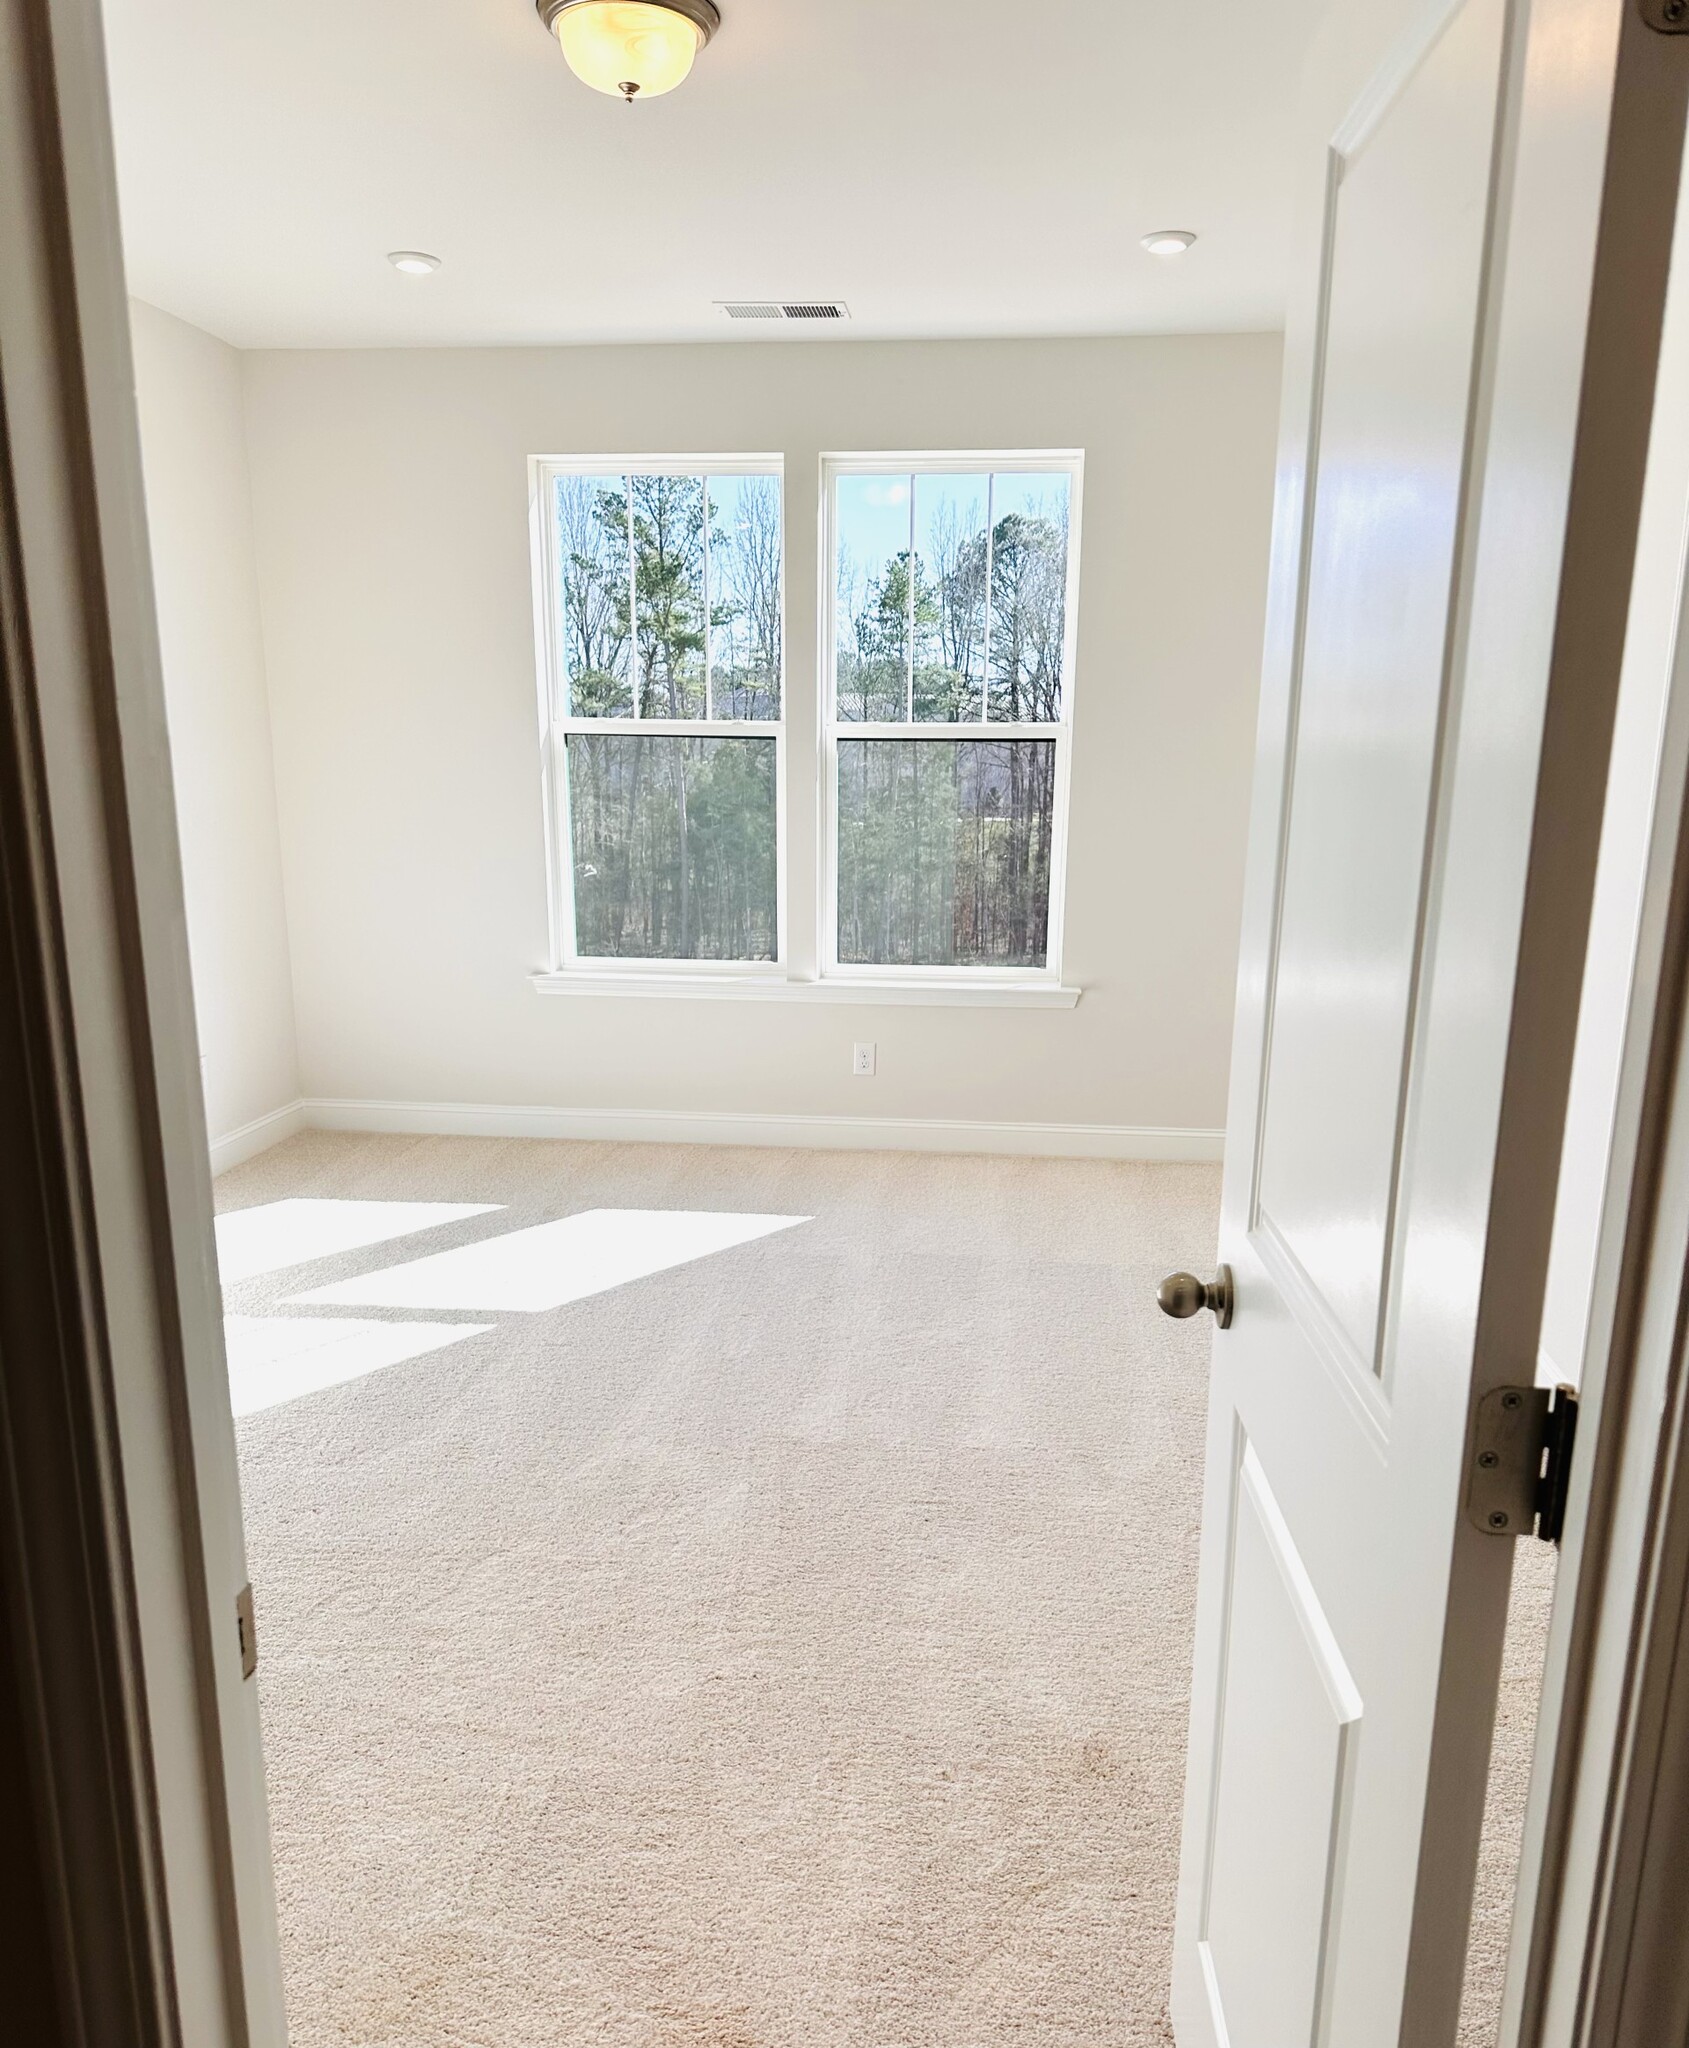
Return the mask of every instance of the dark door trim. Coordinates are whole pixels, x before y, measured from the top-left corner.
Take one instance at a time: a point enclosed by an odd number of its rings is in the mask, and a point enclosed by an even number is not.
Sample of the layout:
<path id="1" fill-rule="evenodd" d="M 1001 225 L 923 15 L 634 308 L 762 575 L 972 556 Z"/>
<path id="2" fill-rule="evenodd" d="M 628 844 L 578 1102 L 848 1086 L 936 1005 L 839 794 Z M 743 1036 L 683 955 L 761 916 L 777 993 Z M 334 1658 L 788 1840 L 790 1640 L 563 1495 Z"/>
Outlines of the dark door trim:
<path id="1" fill-rule="evenodd" d="M 132 1569 L 68 990 L 66 951 L 41 748 L 40 673 L 32 638 L 8 404 L 16 398 L 9 362 L 0 362 L 0 1584 L 0 1871 L 10 1926 L 6 2021 L 24 2039 L 79 2048 L 168 2048 L 178 2037 Z M 56 170 L 56 102 L 34 11 L 7 0 L 6 63 L 16 66 L 3 165 L 16 202 L 36 198 L 39 246 L 50 250 L 64 232 L 63 191 Z M 54 421 L 72 489 L 88 479 L 89 449 L 74 417 Z M 60 347 L 71 347 L 57 293 L 39 312 Z M 34 156 L 34 188 L 16 184 L 25 150 Z M 20 133 L 23 92 L 35 123 Z"/>

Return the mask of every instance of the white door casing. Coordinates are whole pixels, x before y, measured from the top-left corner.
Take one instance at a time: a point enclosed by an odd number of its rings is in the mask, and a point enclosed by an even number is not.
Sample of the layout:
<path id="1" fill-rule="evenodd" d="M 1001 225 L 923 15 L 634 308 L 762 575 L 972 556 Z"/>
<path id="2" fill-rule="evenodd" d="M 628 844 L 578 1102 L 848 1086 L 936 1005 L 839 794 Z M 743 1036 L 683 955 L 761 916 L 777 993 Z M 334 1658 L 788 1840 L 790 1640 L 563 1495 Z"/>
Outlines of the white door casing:
<path id="1" fill-rule="evenodd" d="M 1568 1362 L 1580 1381 L 1584 1454 L 1576 1461 L 1546 1655 L 1499 2048 L 1681 2038 L 1689 1953 L 1682 1940 L 1681 1875 L 1669 1863 L 1682 1829 L 1658 1811 L 1673 1789 L 1663 1760 L 1689 1754 L 1660 1695 L 1683 1687 L 1667 1645 L 1685 1601 L 1672 1575 L 1688 1552 L 1670 1504 L 1682 1501 L 1684 1331 L 1689 1328 L 1689 1043 L 1682 1006 L 1689 863 L 1689 162 L 1679 178 L 1674 245 L 1572 1091 L 1557 1208 L 1543 1351 Z M 1558 1352 L 1549 1316 L 1560 1307 Z"/>
<path id="2" fill-rule="evenodd" d="M 1642 202 L 1670 136 L 1607 155 L 1667 43 L 1621 0 L 1442 0 L 1407 17 L 1352 5 L 1335 12 L 1311 59 L 1305 131 L 1317 139 L 1290 316 L 1259 758 L 1252 820 L 1220 1251 L 1235 1276 L 1235 1321 L 1215 1342 L 1172 2015 L 1182 2048 L 1382 2048 L 1453 2040 L 1512 1547 L 1462 1516 L 1470 1409 L 1493 1386 L 1532 1382 L 1558 1150 L 1641 471 L 1675 173 L 1651 221 Z"/>
<path id="3" fill-rule="evenodd" d="M 255 1685 L 244 1677 L 236 1599 L 247 1579 L 211 1223 L 212 1206 L 141 468 L 99 0 L 16 0 L 0 14 L 0 360 L 23 596 L 16 620 L 34 648 L 43 806 L 51 821 L 52 888 L 65 941 L 64 991 L 91 1230 L 90 1347 L 103 1350 L 109 1381 L 88 1390 L 121 1464 L 122 1490 L 83 1503 L 126 1589 L 144 1692 L 141 1734 L 157 1835 L 135 1841 L 134 1946 L 150 1942 L 174 2009 L 164 2024 L 189 2048 L 285 2048 L 286 2027 Z M 120 1946 L 93 1898 L 67 1901 L 63 1926 L 96 1957 Z M 84 2007 L 79 2020 L 94 2040 L 108 2018 Z"/>

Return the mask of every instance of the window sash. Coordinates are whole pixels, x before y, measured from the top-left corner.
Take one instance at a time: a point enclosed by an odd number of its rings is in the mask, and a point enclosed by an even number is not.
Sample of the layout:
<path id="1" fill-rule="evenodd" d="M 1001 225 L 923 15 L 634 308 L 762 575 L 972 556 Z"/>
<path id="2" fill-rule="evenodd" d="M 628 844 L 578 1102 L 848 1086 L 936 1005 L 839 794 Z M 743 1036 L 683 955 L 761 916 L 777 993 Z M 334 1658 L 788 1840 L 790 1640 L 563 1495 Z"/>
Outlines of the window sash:
<path id="1" fill-rule="evenodd" d="M 973 743 L 1020 740 L 1058 741 L 1062 735 L 1065 721 L 1028 722 L 1024 721 L 925 721 L 914 723 L 837 719 L 832 722 L 831 736 L 839 740 L 958 741 Z"/>
<path id="2" fill-rule="evenodd" d="M 558 720 L 553 723 L 544 751 L 548 830 L 552 841 L 547 873 L 552 877 L 553 971 L 615 977 L 662 975 L 765 978 L 788 971 L 788 925 L 786 739 L 784 724 L 718 723 L 710 729 L 683 721 Z M 772 740 L 775 753 L 775 946 L 772 958 L 724 960 L 695 957 L 584 954 L 578 947 L 574 882 L 574 855 L 567 740 L 576 736 Z"/>
<path id="3" fill-rule="evenodd" d="M 1071 753 L 1066 725 L 982 727 L 972 721 L 952 726 L 888 726 L 864 729 L 844 722 L 824 734 L 821 803 L 822 842 L 820 928 L 820 979 L 835 983 L 966 981 L 997 985 L 1061 985 Z M 839 958 L 839 747 L 841 743 L 928 740 L 989 746 L 1010 740 L 1030 740 L 1055 748 L 1045 954 L 1045 964 L 847 962 Z"/>
<path id="4" fill-rule="evenodd" d="M 588 716 L 560 715 L 554 722 L 554 729 L 561 734 L 599 734 L 608 736 L 649 737 L 747 738 L 780 736 L 784 730 L 784 721 L 704 719 L 692 720 L 664 718 L 596 718 Z"/>
<path id="5" fill-rule="evenodd" d="M 630 638 L 628 663 L 633 723 L 654 731 L 660 722 L 643 717 L 638 641 L 638 575 L 632 504 L 632 482 L 635 477 L 696 478 L 703 482 L 707 501 L 709 478 L 769 476 L 780 485 L 782 525 L 785 501 L 784 459 L 776 456 L 723 456 L 717 457 L 607 457 L 535 458 L 531 465 L 536 485 L 541 588 L 545 606 L 541 649 L 546 671 L 548 709 L 553 722 L 574 716 L 563 709 L 570 694 L 558 638 L 562 597 L 557 585 L 557 523 L 555 485 L 559 478 L 571 476 L 620 480 L 629 505 L 627 555 Z M 714 717 L 714 638 L 708 517 L 703 529 L 704 647 L 705 720 L 688 724 L 692 730 Z M 782 623 L 779 683 L 780 721 L 755 721 L 759 725 L 783 724 L 786 711 L 785 629 L 786 563 L 782 531 L 779 599 Z M 616 721 L 588 720 L 592 726 L 610 729 Z"/>

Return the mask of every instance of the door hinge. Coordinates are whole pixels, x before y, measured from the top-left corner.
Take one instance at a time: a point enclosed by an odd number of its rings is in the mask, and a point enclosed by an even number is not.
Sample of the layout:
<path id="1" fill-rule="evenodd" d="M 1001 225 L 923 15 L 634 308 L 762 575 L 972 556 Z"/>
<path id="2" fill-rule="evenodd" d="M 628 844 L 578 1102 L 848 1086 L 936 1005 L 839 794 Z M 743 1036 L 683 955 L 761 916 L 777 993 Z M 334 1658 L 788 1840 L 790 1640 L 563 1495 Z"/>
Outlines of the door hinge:
<path id="1" fill-rule="evenodd" d="M 1689 0 L 1638 0 L 1641 15 L 1647 25 L 1658 32 L 1666 34 L 1689 33 Z"/>
<path id="2" fill-rule="evenodd" d="M 1577 1393 L 1568 1385 L 1551 1389 L 1536 1386 L 1496 1388 L 1480 1400 L 1474 1428 L 1466 1510 L 1469 1521 L 1487 1534 L 1509 1537 L 1532 1536 L 1557 1544 L 1562 1532 L 1578 1411 Z"/>
<path id="3" fill-rule="evenodd" d="M 243 1680 L 253 1677 L 257 1663 L 257 1641 L 253 1592 L 252 1586 L 248 1582 L 237 1595 L 236 1608 L 242 1674 Z"/>

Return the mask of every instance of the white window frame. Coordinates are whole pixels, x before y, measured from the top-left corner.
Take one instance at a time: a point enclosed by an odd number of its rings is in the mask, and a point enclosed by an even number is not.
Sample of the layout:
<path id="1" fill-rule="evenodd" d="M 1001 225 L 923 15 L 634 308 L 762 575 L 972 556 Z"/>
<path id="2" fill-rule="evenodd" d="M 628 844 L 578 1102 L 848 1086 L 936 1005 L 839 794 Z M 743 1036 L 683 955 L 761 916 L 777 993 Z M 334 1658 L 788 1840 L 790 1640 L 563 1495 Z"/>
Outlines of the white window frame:
<path id="1" fill-rule="evenodd" d="M 821 982 L 843 989 L 854 985 L 1060 989 L 1064 930 L 1082 518 L 1083 450 L 943 451 L 830 454 L 822 457 L 822 559 L 820 693 L 821 772 L 818 924 Z M 1063 472 L 1070 478 L 1069 527 L 1066 574 L 1061 715 L 1057 721 L 1008 723 L 989 719 L 989 669 L 984 682 L 980 719 L 970 721 L 901 723 L 840 719 L 836 707 L 838 530 L 837 481 L 848 475 L 918 476 Z M 1056 751 L 1046 966 L 841 963 L 838 958 L 838 749 L 841 739 L 943 740 L 976 738 L 1053 740 Z M 910 547 L 914 551 L 915 490 L 910 491 Z M 986 632 L 989 651 L 989 589 Z"/>
<path id="2" fill-rule="evenodd" d="M 529 464 L 543 811 L 546 832 L 550 971 L 541 981 L 565 981 L 577 987 L 604 984 L 755 983 L 784 978 L 789 955 L 787 925 L 786 727 L 788 705 L 784 459 L 776 454 L 692 455 L 533 456 Z M 621 718 L 580 718 L 569 713 L 561 649 L 555 482 L 568 475 L 671 476 L 774 476 L 782 487 L 780 718 L 776 720 L 676 720 L 641 716 L 636 635 L 630 653 L 633 715 Z M 772 738 L 775 742 L 776 950 L 774 959 L 750 961 L 583 956 L 577 948 L 566 742 L 575 733 L 706 739 Z M 706 626 L 706 708 L 713 651 L 711 630 Z M 630 561 L 630 601 L 638 614 Z"/>

